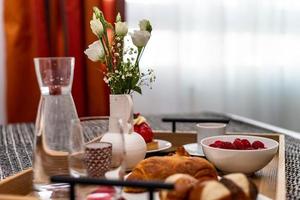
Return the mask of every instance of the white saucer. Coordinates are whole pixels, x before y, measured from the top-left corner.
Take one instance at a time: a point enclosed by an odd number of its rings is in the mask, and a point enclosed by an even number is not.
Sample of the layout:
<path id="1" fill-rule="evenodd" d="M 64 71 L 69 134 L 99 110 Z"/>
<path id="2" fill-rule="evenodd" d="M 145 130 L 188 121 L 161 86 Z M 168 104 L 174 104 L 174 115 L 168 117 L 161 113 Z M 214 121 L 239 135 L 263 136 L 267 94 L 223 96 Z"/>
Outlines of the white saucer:
<path id="1" fill-rule="evenodd" d="M 198 143 L 193 143 L 184 145 L 183 146 L 188 153 L 193 156 L 200 156 L 204 157 L 205 156 L 203 152 L 202 148 L 200 144 L 198 146 Z"/>
<path id="2" fill-rule="evenodd" d="M 155 139 L 153 140 L 158 142 L 158 149 L 150 150 L 147 151 L 147 153 L 150 153 L 162 151 L 167 149 L 171 147 L 172 147 L 172 145 L 169 141 L 157 139 Z"/>

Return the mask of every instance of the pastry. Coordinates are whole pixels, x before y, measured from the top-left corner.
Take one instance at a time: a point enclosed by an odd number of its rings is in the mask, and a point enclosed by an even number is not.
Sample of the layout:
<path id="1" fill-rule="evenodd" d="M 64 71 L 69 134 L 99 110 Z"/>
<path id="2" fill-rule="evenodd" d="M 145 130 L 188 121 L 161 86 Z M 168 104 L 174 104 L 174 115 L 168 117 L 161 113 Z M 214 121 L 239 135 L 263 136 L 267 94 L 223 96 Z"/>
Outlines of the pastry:
<path id="1" fill-rule="evenodd" d="M 212 180 L 201 182 L 197 182 L 190 190 L 189 196 L 188 200 L 256 200 L 258 193 L 257 188 L 251 180 L 246 177 L 246 175 L 239 173 L 229 174 L 225 176 L 219 181 Z"/>
<path id="2" fill-rule="evenodd" d="M 218 181 L 214 180 L 210 180 L 208 181 L 200 182 L 194 185 L 194 187 L 192 188 L 188 199 L 191 200 L 232 200 L 232 198 L 230 190 L 228 188 Z"/>
<path id="3" fill-rule="evenodd" d="M 154 139 L 152 142 L 146 143 L 147 149 L 147 151 L 154 150 L 158 149 L 158 141 L 154 141 Z"/>
<path id="4" fill-rule="evenodd" d="M 159 194 L 160 198 L 160 200 L 171 200 L 169 199 L 175 200 L 179 200 L 186 199 L 189 192 L 189 191 L 192 187 L 197 181 L 195 178 L 187 174 L 175 174 L 170 176 L 164 181 L 167 183 L 173 183 L 174 185 L 174 190 L 161 190 Z"/>
<path id="5" fill-rule="evenodd" d="M 199 180 L 208 179 L 213 179 L 217 180 L 217 174 L 216 170 L 212 164 L 206 160 L 202 158 L 196 157 L 190 157 L 188 153 L 184 149 L 183 147 L 179 147 L 174 155 L 170 156 L 156 156 L 148 158 L 139 162 L 133 170 L 131 174 L 127 178 L 127 180 L 133 180 L 144 181 L 155 180 L 162 181 L 171 175 L 178 173 L 188 174 Z M 129 192 L 134 193 L 146 191 L 144 189 L 136 188 L 125 188 L 125 192 Z"/>
<path id="6" fill-rule="evenodd" d="M 257 196 L 258 192 L 257 188 L 253 182 L 245 175 L 240 173 L 236 173 L 232 174 L 229 174 L 224 176 L 220 181 L 222 183 L 231 191 L 233 198 L 231 199 L 238 200 L 255 200 Z"/>

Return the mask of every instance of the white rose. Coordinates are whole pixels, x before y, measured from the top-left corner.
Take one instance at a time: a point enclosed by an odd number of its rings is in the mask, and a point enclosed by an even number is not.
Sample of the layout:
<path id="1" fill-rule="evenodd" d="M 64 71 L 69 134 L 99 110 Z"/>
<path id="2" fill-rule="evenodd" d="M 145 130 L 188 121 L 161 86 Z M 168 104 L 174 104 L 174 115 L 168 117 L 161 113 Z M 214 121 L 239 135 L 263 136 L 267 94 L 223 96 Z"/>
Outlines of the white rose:
<path id="1" fill-rule="evenodd" d="M 133 35 L 132 33 L 131 36 L 133 44 L 139 48 L 146 46 L 147 43 L 150 38 L 151 34 L 147 31 L 134 31 Z"/>
<path id="2" fill-rule="evenodd" d="M 127 34 L 128 30 L 128 28 L 125 22 L 119 22 L 121 21 L 115 23 L 115 31 L 118 36 L 125 36 Z"/>
<path id="3" fill-rule="evenodd" d="M 95 41 L 95 42 L 89 45 L 88 50 L 87 48 L 84 52 L 88 57 L 88 58 L 94 62 L 99 61 L 104 61 L 105 59 L 105 54 L 102 44 L 101 45 L 100 41 Z"/>
<path id="4" fill-rule="evenodd" d="M 144 19 L 139 22 L 139 26 L 141 31 L 147 31 L 151 33 L 152 29 L 152 27 L 149 20 Z"/>
<path id="5" fill-rule="evenodd" d="M 92 31 L 97 37 L 101 37 L 103 33 L 104 29 L 103 30 L 103 26 L 100 20 L 96 18 L 95 14 L 93 14 L 93 18 L 90 22 L 90 26 L 92 30 Z"/>

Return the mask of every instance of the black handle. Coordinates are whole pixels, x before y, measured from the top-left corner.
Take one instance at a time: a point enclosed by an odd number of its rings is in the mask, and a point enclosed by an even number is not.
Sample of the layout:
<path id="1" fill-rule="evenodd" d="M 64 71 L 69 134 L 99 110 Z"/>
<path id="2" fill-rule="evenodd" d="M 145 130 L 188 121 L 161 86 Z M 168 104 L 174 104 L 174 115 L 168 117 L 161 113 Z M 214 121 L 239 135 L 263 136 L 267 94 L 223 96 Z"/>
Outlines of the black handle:
<path id="1" fill-rule="evenodd" d="M 176 122 L 185 123 L 204 123 L 208 122 L 217 123 L 224 123 L 228 124 L 230 120 L 229 118 L 174 118 L 166 117 L 161 119 L 163 120 L 161 121 L 166 122 L 171 122 L 172 124 L 172 132 L 176 132 Z"/>
<path id="2" fill-rule="evenodd" d="M 68 176 L 52 176 L 51 178 L 51 182 L 58 183 L 66 183 L 70 184 L 70 199 L 73 200 L 75 199 L 75 188 L 74 188 L 76 184 L 91 185 L 99 185 L 116 186 L 133 187 L 146 188 L 149 192 L 149 199 L 152 200 L 154 196 L 153 197 L 153 192 L 157 189 L 174 189 L 174 185 L 173 184 L 155 181 L 128 181 L 112 180 L 96 178 L 83 177 L 77 178 L 72 177 Z"/>

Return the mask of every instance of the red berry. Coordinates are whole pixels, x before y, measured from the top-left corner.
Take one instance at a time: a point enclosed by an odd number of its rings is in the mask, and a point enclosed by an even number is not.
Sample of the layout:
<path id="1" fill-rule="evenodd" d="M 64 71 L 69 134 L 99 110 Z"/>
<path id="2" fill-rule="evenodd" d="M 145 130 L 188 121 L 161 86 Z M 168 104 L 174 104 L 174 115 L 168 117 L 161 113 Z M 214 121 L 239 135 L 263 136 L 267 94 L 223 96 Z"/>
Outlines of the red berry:
<path id="1" fill-rule="evenodd" d="M 214 142 L 214 145 L 219 148 L 222 148 L 223 144 L 223 141 L 218 140 Z"/>
<path id="2" fill-rule="evenodd" d="M 255 149 L 265 148 L 264 143 L 263 143 L 260 141 L 254 141 L 252 144 L 252 148 Z"/>
<path id="3" fill-rule="evenodd" d="M 134 125 L 134 132 L 139 133 L 140 131 L 140 126 L 138 125 Z"/>
<path id="4" fill-rule="evenodd" d="M 222 141 L 218 140 L 213 143 L 215 144 L 222 144 L 224 142 Z"/>
<path id="5" fill-rule="evenodd" d="M 147 143 L 151 142 L 154 136 L 153 137 L 153 132 L 150 126 L 146 123 L 142 123 L 139 125 L 134 125 L 134 131 L 140 134 L 144 139 L 146 143 Z"/>
<path id="6" fill-rule="evenodd" d="M 246 139 L 242 139 L 241 141 L 244 147 L 244 149 L 247 149 L 251 147 L 251 143 Z"/>
<path id="7" fill-rule="evenodd" d="M 232 149 L 247 150 L 251 150 L 265 148 L 264 144 L 260 141 L 254 141 L 251 146 L 251 143 L 248 141 L 250 140 L 244 139 L 236 138 L 233 143 L 225 141 L 218 140 L 213 143 L 209 145 L 210 147 L 226 149 Z"/>
<path id="8" fill-rule="evenodd" d="M 233 143 L 235 145 L 236 149 L 245 149 L 243 144 L 241 140 L 238 138 L 236 138 Z"/>
<path id="9" fill-rule="evenodd" d="M 226 149 L 235 149 L 234 145 L 230 142 L 224 142 L 223 144 L 223 148 Z"/>
<path id="10" fill-rule="evenodd" d="M 237 149 L 236 145 L 233 143 L 232 142 L 232 146 L 233 148 L 231 149 Z"/>
<path id="11" fill-rule="evenodd" d="M 211 147 L 217 148 L 217 146 L 213 143 L 213 144 L 208 145 Z"/>

